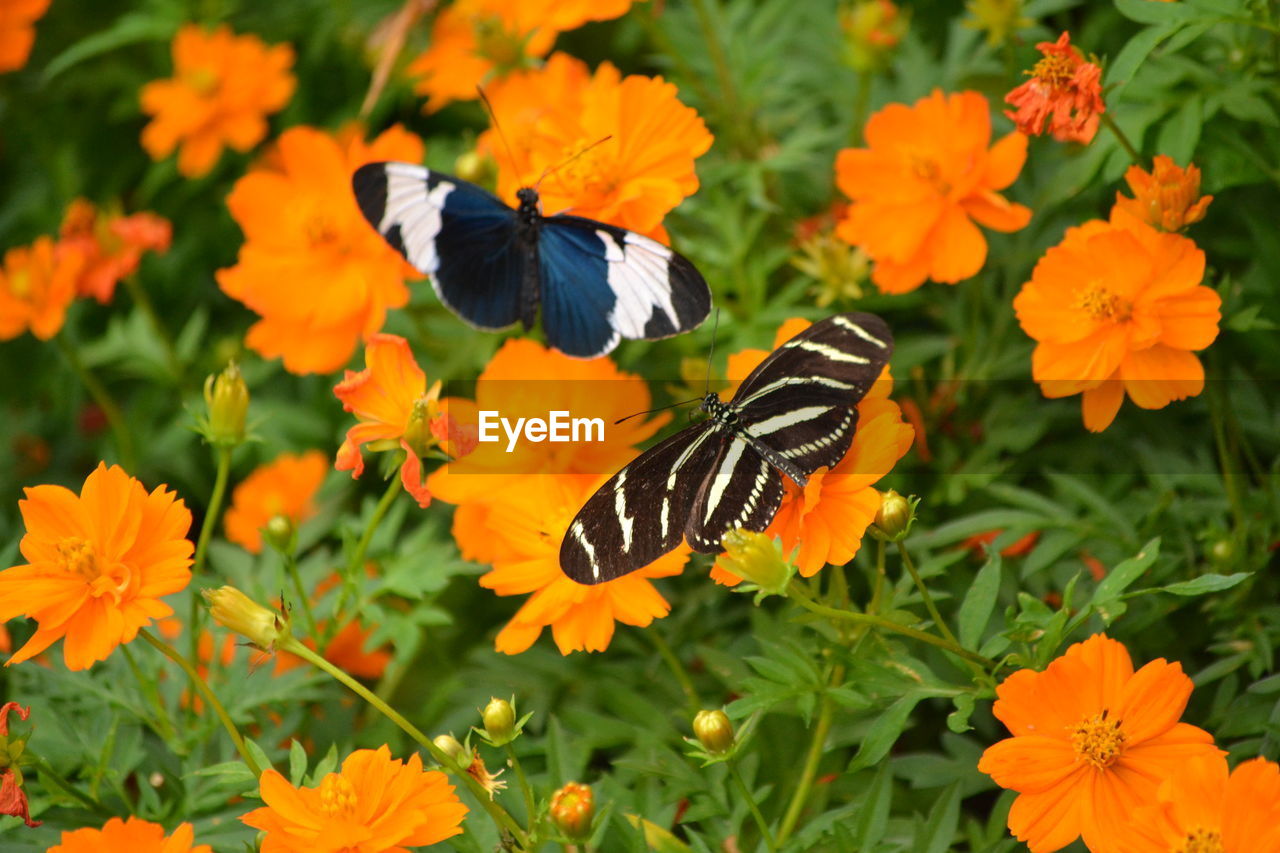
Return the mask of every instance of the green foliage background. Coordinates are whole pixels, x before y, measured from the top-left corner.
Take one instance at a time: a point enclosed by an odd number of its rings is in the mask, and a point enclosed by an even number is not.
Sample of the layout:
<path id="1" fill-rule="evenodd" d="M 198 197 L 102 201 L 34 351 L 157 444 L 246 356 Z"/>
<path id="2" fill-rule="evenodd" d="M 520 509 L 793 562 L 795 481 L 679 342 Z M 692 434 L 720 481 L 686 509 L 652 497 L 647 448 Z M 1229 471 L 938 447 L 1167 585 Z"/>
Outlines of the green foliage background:
<path id="1" fill-rule="evenodd" d="M 910 3 L 910 31 L 884 71 L 864 78 L 846 66 L 833 1 L 675 0 L 562 36 L 558 46 L 593 63 L 608 59 L 630 73 L 665 74 L 708 122 L 717 144 L 698 164 L 702 190 L 666 219 L 675 244 L 705 273 L 723 310 L 717 352 L 767 346 L 783 318 L 827 314 L 813 305 L 816 283 L 792 268 L 794 224 L 834 202 L 833 156 L 858 138 L 860 88 L 870 110 L 942 90 L 979 89 L 996 106 L 1037 58 L 1033 45 L 1069 28 L 1074 42 L 1103 59 L 1109 112 L 1148 159 L 1159 152 L 1200 166 L 1214 204 L 1190 234 L 1209 256 L 1208 283 L 1224 297 L 1222 335 L 1205 356 L 1210 379 L 1204 396 L 1149 413 L 1128 405 L 1103 435 L 1083 431 L 1077 399 L 1045 401 L 1029 379 L 1031 345 L 1009 304 L 1039 256 L 1072 225 L 1107 214 L 1129 158 L 1105 129 L 1088 148 L 1037 139 L 1011 196 L 1036 211 L 1030 226 L 1014 235 L 990 234 L 987 268 L 965 283 L 836 304 L 882 314 L 896 331 L 896 395 L 921 404 L 934 461 L 907 456 L 886 484 L 923 498 L 909 547 L 944 614 L 969 646 L 1018 666 L 1042 666 L 1070 643 L 1106 627 L 1138 660 L 1179 659 L 1198 685 L 1185 719 L 1212 731 L 1235 756 L 1280 758 L 1280 680 L 1273 668 L 1280 632 L 1277 489 L 1280 241 L 1275 238 L 1280 196 L 1280 17 L 1266 0 L 1029 1 L 1014 44 L 990 46 L 956 2 Z M 722 764 L 703 769 L 684 752 L 693 710 L 726 705 L 735 721 L 755 720 L 740 766 L 770 822 L 782 821 L 811 751 L 818 783 L 806 798 L 786 850 L 1018 850 L 1003 828 L 1009 801 L 974 767 L 982 749 L 1005 733 L 989 712 L 992 687 L 938 652 L 875 633 L 854 641 L 779 598 L 759 606 L 709 583 L 698 566 L 660 585 L 674 609 L 648 630 L 621 628 L 606 654 L 560 656 L 547 638 L 515 659 L 493 652 L 493 634 L 518 605 L 475 586 L 481 568 L 459 559 L 443 504 L 422 512 L 401 500 L 371 545 L 383 573 L 362 590 L 365 615 L 397 652 L 380 692 L 426 731 L 464 734 L 490 696 L 516 696 L 533 721 L 516 746 L 542 797 L 571 778 L 592 784 L 600 807 L 599 850 L 648 849 L 625 815 L 639 814 L 696 850 L 764 848 Z M 253 393 L 252 417 L 262 441 L 236 453 L 235 477 L 284 450 L 335 449 L 346 422 L 327 377 L 294 377 L 240 349 L 251 316 L 217 290 L 212 273 L 233 263 L 242 238 L 223 201 L 251 158 L 228 153 L 209 177 L 191 182 L 140 149 L 139 87 L 170 72 L 168 40 L 183 21 L 218 22 L 297 48 L 298 92 L 272 129 L 307 123 L 333 129 L 354 118 L 371 73 L 366 37 L 399 3 L 325 0 L 55 3 L 42 21 L 29 66 L 0 80 L 0 249 L 52 233 L 75 196 L 156 211 L 174 222 L 174 249 L 144 262 L 141 281 L 177 338 L 185 375 L 173 377 L 154 332 L 122 290 L 109 307 L 78 301 L 64 332 L 128 410 L 144 484 L 170 483 L 200 516 L 213 483 L 212 457 L 191 426 L 203 377 L 239 357 Z M 175 669 L 160 681 L 157 707 L 119 654 L 85 674 L 27 664 L 0 672 L 0 694 L 34 707 L 31 752 L 102 807 L 98 812 L 61 791 L 45 771 L 26 771 L 39 830 L 0 818 L 0 847 L 42 851 L 64 829 L 101 824 L 107 812 L 196 825 L 197 839 L 222 851 L 242 849 L 253 833 L 235 820 L 250 804 L 228 800 L 255 787 L 211 717 L 159 737 L 184 685 Z M 43 482 L 78 486 L 98 459 L 115 459 L 108 432 L 85 429 L 86 395 L 55 349 L 28 336 L 0 344 L 0 567 L 18 563 L 20 488 Z M 216 689 L 277 767 L 323 773 L 322 757 L 385 742 L 404 755 L 406 739 L 316 673 L 249 670 L 244 653 Z M 431 377 L 473 378 L 502 340 L 470 331 L 420 286 L 386 329 L 408 336 Z M 371 514 L 380 485 L 332 473 L 322 493 L 323 513 L 302 529 L 303 573 L 313 583 L 339 565 Z M 397 77 L 372 116 L 373 130 L 398 120 L 428 140 L 427 165 L 448 170 L 486 123 L 473 103 L 424 118 L 406 81 Z M 663 381 L 710 345 L 710 326 L 669 342 L 624 342 L 615 355 L 621 366 Z M 210 573 L 264 599 L 279 592 L 279 564 L 215 540 Z M 1035 529 L 1042 536 L 1029 556 L 982 562 L 957 545 L 970 535 L 999 528 L 996 550 Z M 865 602 L 875 549 L 870 541 L 845 573 L 826 571 L 818 589 Z M 892 608 L 924 618 L 919 595 L 891 553 Z M 474 807 L 465 834 L 441 848 L 490 851 L 497 836 Z M 696 702 L 683 692 L 654 645 L 669 646 L 691 676 Z M 28 436 L 48 442 L 52 459 L 38 470 L 19 449 Z M 147 648 L 136 649 L 136 665 L 150 676 L 167 669 Z M 1109 569 L 1101 584 L 1085 568 L 1086 552 Z M 950 410 L 929 404 L 940 388 L 954 395 Z M 289 738 L 309 747 L 289 757 Z M 519 818 L 518 795 L 502 797 Z"/>

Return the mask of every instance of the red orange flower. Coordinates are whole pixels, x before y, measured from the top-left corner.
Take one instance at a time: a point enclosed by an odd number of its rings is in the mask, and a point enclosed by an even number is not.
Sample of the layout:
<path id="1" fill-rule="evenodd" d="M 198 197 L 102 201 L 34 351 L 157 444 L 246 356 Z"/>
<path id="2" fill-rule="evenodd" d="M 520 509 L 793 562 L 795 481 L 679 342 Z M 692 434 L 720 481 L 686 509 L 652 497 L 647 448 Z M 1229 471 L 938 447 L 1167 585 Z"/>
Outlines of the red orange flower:
<path id="1" fill-rule="evenodd" d="M 561 53 L 553 55 L 544 68 L 512 74 L 490 90 L 495 119 L 512 145 L 510 157 L 493 129 L 480 136 L 479 148 L 495 153 L 499 164 L 498 193 L 514 203 L 517 189 L 537 182 L 544 214 L 568 212 L 614 224 L 666 241 L 662 218 L 699 187 L 693 161 L 710 149 L 713 139 L 697 112 L 678 101 L 676 87 L 659 77 L 624 76 L 606 61 L 592 75 L 581 61 Z"/>
<path id="2" fill-rule="evenodd" d="M 992 544 L 1003 532 L 1003 529 L 997 529 L 971 536 L 964 540 L 961 547 L 972 551 L 974 555 L 981 557 L 988 553 Z M 1032 531 L 1004 547 L 999 552 L 1001 557 L 1013 557 L 1024 556 L 1032 550 L 1039 539 L 1040 531 Z"/>
<path id="3" fill-rule="evenodd" d="M 172 44 L 174 77 L 147 83 L 141 90 L 142 110 L 153 117 L 142 133 L 142 145 L 155 161 L 167 157 L 179 146 L 178 170 L 190 179 L 206 175 L 217 162 L 225 145 L 243 153 L 267 136 L 266 116 L 283 108 L 294 92 L 296 81 L 290 71 L 295 56 L 289 44 L 269 47 L 254 35 L 236 36 L 224 25 L 208 33 L 198 25 L 188 24 L 179 29 Z"/>
<path id="4" fill-rule="evenodd" d="M 1128 198 L 1117 192 L 1115 206 L 1127 214 L 1156 228 L 1166 231 L 1179 231 L 1190 225 L 1203 219 L 1213 196 L 1199 197 L 1200 171 L 1193 163 L 1183 170 L 1167 155 L 1155 155 L 1152 172 L 1148 173 L 1137 165 L 1130 166 L 1125 173 L 1125 179 L 1135 198 Z"/>
<path id="5" fill-rule="evenodd" d="M 64 658 L 69 669 L 79 670 L 107 657 L 118 645 L 132 641 L 140 629 L 173 613 L 171 608 L 158 599 L 186 588 L 194 545 L 186 538 L 192 515 L 181 500 L 161 485 L 149 493 L 120 467 L 100 463 L 85 481 L 79 496 L 62 486 L 42 485 L 25 489 L 26 498 L 18 503 L 27 529 L 19 548 L 28 563 L 0 571 L 0 623 L 24 614 L 40 623 L 33 637 L 7 661 L 7 665 L 27 660 L 65 636 Z"/>
<path id="6" fill-rule="evenodd" d="M 424 147 L 418 138 L 397 126 L 389 129 L 367 144 L 354 132 L 331 135 L 314 128 L 295 127 L 282 134 L 269 162 L 236 182 L 227 204 L 247 237 L 236 266 L 218 271 L 216 278 L 223 291 L 261 316 L 248 333 L 245 344 L 266 358 L 283 357 L 285 369 L 295 373 L 333 372 L 348 362 L 361 340 L 379 331 L 388 309 L 406 305 L 409 294 L 404 280 L 421 276 L 363 220 L 349 185 L 353 171 L 365 163 L 382 160 L 421 161 Z"/>
<path id="7" fill-rule="evenodd" d="M 52 0 L 0 0 L 0 73 L 17 70 L 25 65 L 34 43 L 35 37 L 34 23 L 45 14 Z"/>
<path id="8" fill-rule="evenodd" d="M 871 279 L 883 293 L 903 293 L 916 289 L 927 279 L 952 284 L 976 274 L 986 261 L 987 242 L 975 222 L 1001 232 L 1019 231 L 1030 220 L 1030 209 L 1008 201 L 998 192 L 1012 184 L 1021 170 L 1026 156 L 1026 136 L 1013 132 L 992 145 L 989 107 L 985 96 L 971 91 L 948 95 L 937 90 L 912 106 L 891 103 L 871 117 L 865 129 L 867 147 L 841 150 L 836 161 L 837 185 L 852 201 L 846 218 L 838 225 L 837 236 L 865 250 L 876 263 Z"/>
<path id="9" fill-rule="evenodd" d="M 1078 49 L 1070 44 L 1070 33 L 1063 32 L 1056 43 L 1043 42 L 1036 45 L 1043 55 L 1031 73 L 1032 78 L 1006 95 L 1005 102 L 1015 107 L 1017 112 L 1006 111 L 1006 115 L 1015 121 L 1019 130 L 1029 135 L 1041 135 L 1048 119 L 1050 132 L 1058 141 L 1075 141 L 1088 144 L 1096 134 L 1101 114 L 1105 112 L 1101 89 L 1101 70 L 1096 64 L 1086 61 Z"/>
<path id="10" fill-rule="evenodd" d="M 1141 408 L 1154 409 L 1200 393 L 1204 383 L 1204 368 L 1192 351 L 1204 349 L 1217 337 L 1221 300 L 1215 291 L 1201 284 L 1205 267 L 1205 254 L 1184 236 L 1159 232 L 1117 210 L 1109 223 L 1095 220 L 1068 230 L 1063 242 L 1045 253 L 1013 303 L 1023 330 L 1038 342 L 1033 355 L 1032 374 L 1045 396 L 1053 398 L 1082 393 L 1084 426 L 1093 432 L 1104 430 L 1113 420 L 1126 394 Z"/>
<path id="11" fill-rule="evenodd" d="M 137 269 L 142 255 L 145 251 L 167 252 L 171 241 L 171 225 L 167 220 L 153 213 L 142 212 L 127 216 L 114 212 L 100 211 L 87 199 L 75 199 L 65 212 L 60 233 L 61 244 L 80 253 L 84 259 L 84 266 L 76 285 L 77 295 L 90 296 L 105 304 L 110 301 L 117 283 Z"/>
<path id="12" fill-rule="evenodd" d="M 546 55 L 559 32 L 574 29 L 589 21 L 616 18 L 628 10 L 633 0 L 524 0 L 516 4 L 504 0 L 456 0 L 436 16 L 428 49 L 412 61 L 407 70 L 416 78 L 415 91 L 427 97 L 426 111 L 433 112 L 456 100 L 476 99 L 477 87 Z"/>
<path id="13" fill-rule="evenodd" d="M 845 564 L 857 554 L 863 537 L 881 505 L 881 494 L 873 487 L 912 446 L 915 430 L 905 421 L 897 404 L 888 398 L 893 382 L 887 370 L 857 406 L 858 424 L 853 441 L 844 458 L 830 469 L 820 469 L 810 475 L 808 485 L 803 488 L 784 477 L 785 492 L 782 504 L 764 535 L 780 537 L 783 552 L 790 554 L 802 576 L 810 577 L 828 563 Z M 729 357 L 729 378 L 740 381 L 769 354 L 764 350 L 747 350 Z M 811 325 L 806 320 L 786 320 L 775 337 L 774 349 Z M 741 579 L 717 563 L 712 572 L 712 578 L 727 585 L 737 584 Z"/>
<path id="14" fill-rule="evenodd" d="M 262 550 L 261 530 L 276 516 L 285 516 L 296 527 L 315 514 L 313 499 L 328 469 L 328 462 L 325 454 L 317 449 L 300 454 L 283 453 L 271 462 L 258 468 L 235 487 L 232 496 L 232 503 L 225 516 L 226 537 L 254 554 Z"/>
<path id="15" fill-rule="evenodd" d="M 266 805 L 240 817 L 244 823 L 266 832 L 261 853 L 402 853 L 406 847 L 427 846 L 461 833 L 461 823 L 467 811 L 441 771 L 423 771 L 420 757 L 416 753 L 405 762 L 392 759 L 387 745 L 374 750 L 358 749 L 344 760 L 341 771 L 327 774 L 316 787 L 294 787 L 280 773 L 269 769 L 260 777 L 261 795 Z"/>
<path id="16" fill-rule="evenodd" d="M 480 584 L 502 596 L 531 594 L 515 615 L 496 637 L 496 650 L 510 655 L 526 651 L 548 625 L 562 655 L 578 650 L 603 651 L 610 644 L 617 622 L 642 627 L 669 613 L 670 606 L 650 580 L 680 574 L 690 552 L 685 546 L 624 577 L 589 587 L 570 580 L 560 569 L 559 554 L 562 540 L 577 511 L 609 475 L 538 475 L 528 475 L 504 488 L 501 498 L 486 505 L 487 515 L 479 521 L 470 516 L 455 516 L 454 535 L 463 550 L 501 552 L 492 559 L 492 570 L 480 578 Z M 486 540 L 500 539 L 498 546 Z"/>
<path id="17" fill-rule="evenodd" d="M 377 334 L 370 339 L 365 352 L 366 368 L 361 371 L 347 371 L 344 379 L 333 389 L 346 411 L 355 414 L 359 423 L 348 431 L 335 462 L 336 470 L 351 470 L 354 479 L 363 473 L 362 446 L 367 443 L 375 450 L 401 448 L 406 456 L 401 468 L 401 482 L 422 508 L 430 505 L 431 493 L 422 480 L 421 456 L 450 439 L 449 418 L 440 409 L 438 400 L 440 385 L 438 381 L 428 392 L 425 375 L 414 360 L 407 341 L 395 335 Z"/>
<path id="18" fill-rule="evenodd" d="M 60 843 L 49 848 L 47 853 L 99 853 L 121 851 L 132 853 L 212 853 L 212 848 L 206 844 L 194 844 L 194 830 L 190 823 L 181 823 L 170 836 L 166 836 L 163 826 L 131 816 L 125 820 L 111 817 L 101 829 L 87 828 L 62 832 Z"/>
<path id="19" fill-rule="evenodd" d="M 977 769 L 992 776 L 998 785 L 1020 792 L 1008 816 L 1009 829 L 1035 853 L 1059 850 L 1079 837 L 1094 851 L 1112 851 L 1138 806 L 1154 802 L 1160 780 L 1183 770 L 1190 759 L 1218 755 L 1211 734 L 1179 721 L 1193 686 L 1178 664 L 1156 659 L 1135 672 L 1128 652 L 1121 643 L 1100 634 L 1072 646 L 1042 672 L 1026 669 L 1013 673 L 997 689 L 994 713 L 1014 735 L 987 748 Z"/>
<path id="20" fill-rule="evenodd" d="M 31 246 L 10 248 L 5 254 L 3 267 L 0 271 L 0 340 L 13 339 L 28 330 L 40 340 L 49 340 L 62 328 L 67 308 L 74 298 L 76 283 L 84 262 L 79 253 L 57 246 L 48 236 L 41 236 Z"/>
<path id="21" fill-rule="evenodd" d="M 30 816 L 27 795 L 23 785 L 23 775 L 16 762 L 24 750 L 25 738 L 10 739 L 8 715 L 13 711 L 23 722 L 30 717 L 30 707 L 23 707 L 17 702 L 9 701 L 0 706 L 0 746 L 3 750 L 4 765 L 0 770 L 0 815 L 16 816 L 21 818 L 26 826 L 33 827 L 41 825 L 42 821 L 33 821 Z"/>
<path id="22" fill-rule="evenodd" d="M 1156 794 L 1156 802 L 1136 808 L 1127 833 L 1118 840 L 1115 851 L 1122 853 L 1280 853 L 1280 766 L 1260 758 L 1244 762 L 1229 774 L 1226 759 L 1216 756 L 1195 758 L 1164 780 Z"/>

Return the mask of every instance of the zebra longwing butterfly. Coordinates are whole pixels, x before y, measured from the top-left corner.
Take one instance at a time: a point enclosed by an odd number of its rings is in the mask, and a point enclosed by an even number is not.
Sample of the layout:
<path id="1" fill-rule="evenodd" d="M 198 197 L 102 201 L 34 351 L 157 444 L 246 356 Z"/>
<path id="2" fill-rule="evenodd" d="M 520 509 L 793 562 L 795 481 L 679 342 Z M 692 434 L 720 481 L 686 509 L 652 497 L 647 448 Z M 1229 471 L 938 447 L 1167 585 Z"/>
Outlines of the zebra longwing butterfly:
<path id="1" fill-rule="evenodd" d="M 772 520 L 784 496 L 783 473 L 803 487 L 814 470 L 839 463 L 851 445 L 857 422 L 857 404 L 880 375 L 893 349 L 892 335 L 884 321 L 872 314 L 855 313 L 832 316 L 809 327 L 774 350 L 743 382 L 727 404 L 710 391 L 700 405 L 710 417 L 679 432 L 650 449 L 613 476 L 585 504 L 568 528 L 560 550 L 561 569 L 572 579 L 585 585 L 606 582 L 641 568 L 678 546 L 684 537 L 695 552 L 720 552 L 723 534 L 737 528 L 762 532 Z"/>
<path id="2" fill-rule="evenodd" d="M 549 345 L 572 357 L 595 358 L 612 350 L 621 339 L 660 339 L 698 327 L 710 311 L 710 290 L 692 263 L 660 242 L 616 226 L 572 215 L 541 215 L 537 190 L 529 186 L 518 190 L 519 208 L 512 208 L 487 190 L 458 178 L 409 163 L 378 162 L 361 166 L 353 175 L 353 190 L 364 217 L 413 267 L 430 276 L 439 299 L 465 322 L 480 330 L 499 330 L 520 321 L 529 330 L 541 306 L 543 328 Z"/>

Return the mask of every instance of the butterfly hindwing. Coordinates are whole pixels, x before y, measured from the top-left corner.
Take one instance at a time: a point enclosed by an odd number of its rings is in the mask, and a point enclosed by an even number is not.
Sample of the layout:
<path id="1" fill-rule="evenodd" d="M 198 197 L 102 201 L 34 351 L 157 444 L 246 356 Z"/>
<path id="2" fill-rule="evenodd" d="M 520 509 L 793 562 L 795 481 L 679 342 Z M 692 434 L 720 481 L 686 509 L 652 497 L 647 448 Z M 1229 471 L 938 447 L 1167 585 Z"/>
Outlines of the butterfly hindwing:
<path id="1" fill-rule="evenodd" d="M 566 532 L 560 551 L 560 564 L 567 576 L 580 583 L 591 584 L 612 580 L 642 567 L 679 546 L 706 469 L 718 452 L 720 438 L 697 424 L 680 431 L 644 453 L 608 480 L 583 506 Z"/>
<path id="2" fill-rule="evenodd" d="M 738 528 L 759 532 L 767 527 L 775 515 L 784 495 L 783 479 L 776 469 L 742 438 L 723 436 L 720 442 L 720 450 L 703 479 L 685 526 L 685 538 L 693 550 L 704 553 L 720 552 L 723 535 Z"/>
<path id="3" fill-rule="evenodd" d="M 515 323 L 520 317 L 522 277 L 526 260 L 516 237 L 516 212 L 495 196 L 474 185 L 451 176 L 406 163 L 371 163 L 359 168 L 353 177 L 353 188 L 364 217 L 418 270 L 429 275 L 440 301 L 474 327 L 495 331 Z"/>

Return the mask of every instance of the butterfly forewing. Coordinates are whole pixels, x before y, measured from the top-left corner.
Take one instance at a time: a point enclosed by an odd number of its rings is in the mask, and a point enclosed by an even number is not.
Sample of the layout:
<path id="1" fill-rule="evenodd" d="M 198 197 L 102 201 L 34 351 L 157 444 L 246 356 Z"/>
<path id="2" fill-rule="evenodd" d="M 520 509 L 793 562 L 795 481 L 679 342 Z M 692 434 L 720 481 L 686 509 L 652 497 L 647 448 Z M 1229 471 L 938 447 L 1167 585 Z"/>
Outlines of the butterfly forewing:
<path id="1" fill-rule="evenodd" d="M 593 584 L 611 580 L 639 569 L 678 546 L 685 532 L 685 525 L 704 477 L 721 444 L 721 437 L 696 424 L 666 439 L 634 460 L 598 489 L 574 518 L 562 542 L 559 561 L 564 572 L 578 583 Z"/>

